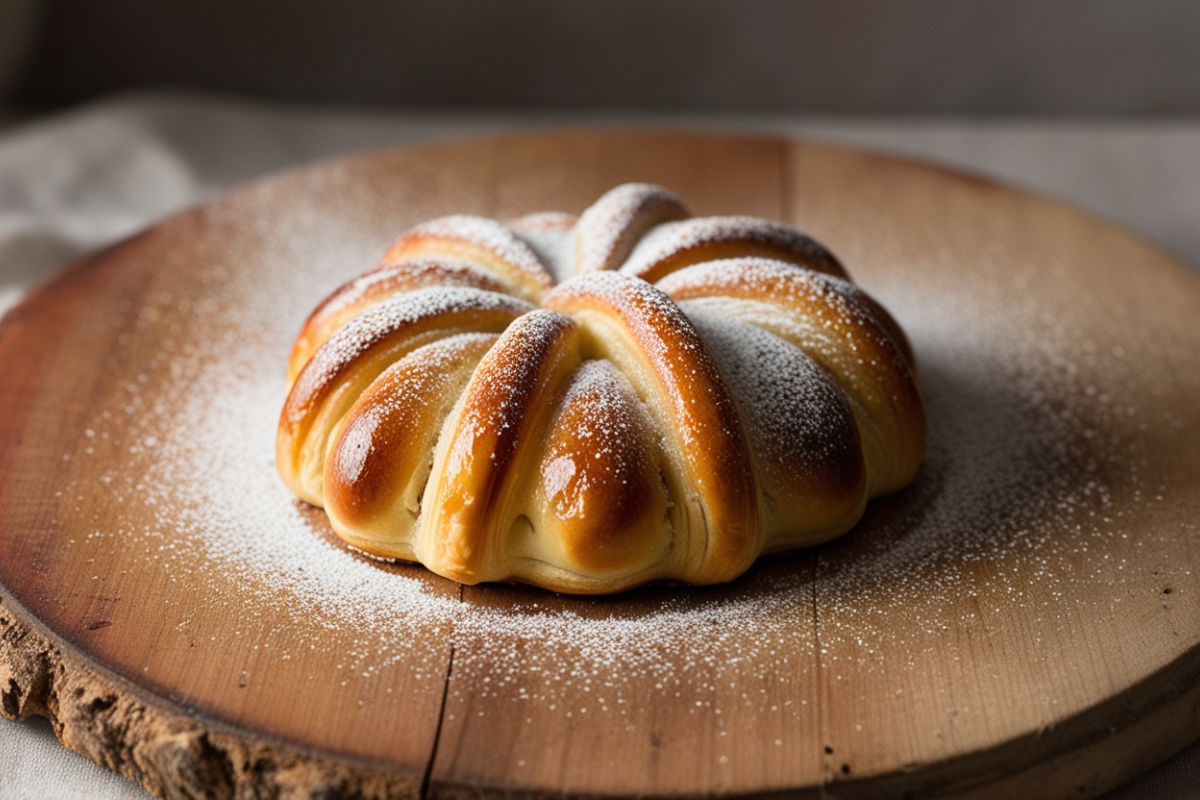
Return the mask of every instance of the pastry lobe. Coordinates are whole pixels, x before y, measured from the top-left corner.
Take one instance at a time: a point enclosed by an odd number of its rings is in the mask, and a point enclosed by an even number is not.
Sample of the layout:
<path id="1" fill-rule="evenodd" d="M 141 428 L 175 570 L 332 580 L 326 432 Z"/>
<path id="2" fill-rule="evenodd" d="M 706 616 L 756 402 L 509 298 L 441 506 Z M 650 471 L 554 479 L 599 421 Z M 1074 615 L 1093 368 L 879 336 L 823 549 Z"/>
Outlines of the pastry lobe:
<path id="1" fill-rule="evenodd" d="M 705 585 L 734 579 L 761 554 L 811 546 L 843 534 L 859 520 L 869 498 L 898 490 L 913 479 L 924 452 L 925 418 L 913 354 L 903 333 L 884 309 L 851 282 L 835 256 L 789 225 L 746 217 L 692 217 L 679 197 L 660 187 L 630 183 L 610 191 L 578 217 L 549 211 L 502 223 L 478 217 L 450 216 L 414 227 L 390 248 L 379 266 L 337 289 L 310 315 L 295 343 L 288 364 L 290 391 L 278 425 L 277 466 L 284 481 L 302 500 L 325 508 L 334 529 L 349 545 L 377 556 L 414 561 L 459 582 L 518 581 L 570 593 L 608 593 L 663 579 Z"/>

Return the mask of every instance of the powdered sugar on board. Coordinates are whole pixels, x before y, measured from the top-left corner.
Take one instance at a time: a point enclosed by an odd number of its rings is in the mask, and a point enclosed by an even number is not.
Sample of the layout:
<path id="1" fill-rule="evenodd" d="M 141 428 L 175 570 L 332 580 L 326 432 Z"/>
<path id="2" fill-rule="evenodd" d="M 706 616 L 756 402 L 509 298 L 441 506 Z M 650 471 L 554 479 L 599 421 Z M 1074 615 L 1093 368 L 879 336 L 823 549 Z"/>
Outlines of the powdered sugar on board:
<path id="1" fill-rule="evenodd" d="M 277 652 L 272 642 L 302 626 L 309 650 L 344 647 L 346 682 L 375 680 L 385 665 L 406 663 L 436 691 L 445 677 L 437 642 L 412 636 L 416 630 L 451 639 L 456 683 L 538 706 L 544 712 L 638 717 L 659 697 L 688 702 L 705 715 L 738 704 L 795 716 L 803 709 L 772 704 L 774 687 L 807 681 L 816 669 L 851 674 L 920 670 L 930 647 L 982 626 L 994 604 L 1028 605 L 1029 635 L 1050 642 L 1081 611 L 1055 606 L 1077 581 L 1103 582 L 1120 603 L 1125 552 L 1156 543 L 1131 541 L 1138 526 L 1110 511 L 1118 495 L 1133 509 L 1168 502 L 1170 489 L 1142 478 L 1147 456 L 1137 445 L 1138 426 L 1153 422 L 1125 398 L 1135 395 L 1135 357 L 1148 346 L 1133 337 L 1120 360 L 1087 345 L 1089 333 L 1061 327 L 1033 292 L 1025 305 L 999 310 L 985 293 L 968 299 L 949 286 L 890 286 L 886 300 L 914 341 L 929 411 L 930 449 L 915 487 L 870 508 L 865 524 L 845 539 L 802 556 L 765 562 L 726 588 L 653 587 L 610 599 L 563 598 L 530 589 L 481 586 L 460 602 L 452 588 L 419 568 L 379 565 L 332 543 L 321 514 L 303 506 L 283 487 L 273 469 L 275 427 L 285 395 L 284 370 L 291 338 L 311 303 L 346 277 L 344 252 L 369 248 L 316 219 L 293 227 L 290 238 L 268 230 L 273 245 L 291 241 L 230 289 L 209 265 L 204 297 L 165 300 L 176 311 L 186 299 L 188 323 L 176 336 L 164 336 L 150 305 L 130 310 L 146 321 L 133 335 L 161 337 L 158 357 L 133 369 L 127 410 L 97 415 L 86 435 L 117 443 L 129 456 L 102 490 L 155 510 L 152 528 L 137 515 L 77 546 L 95 546 L 117 535 L 168 582 L 183 579 L 210 589 L 195 604 L 231 604 L 244 615 L 244 635 L 279 660 L 304 658 L 304 651 Z M 472 700 L 452 690 L 447 713 Z M 979 599 L 966 617 L 958 600 L 965 595 Z M 183 626 L 191 612 L 183 602 L 176 610 Z M 907 652 L 907 661 L 883 653 Z"/>

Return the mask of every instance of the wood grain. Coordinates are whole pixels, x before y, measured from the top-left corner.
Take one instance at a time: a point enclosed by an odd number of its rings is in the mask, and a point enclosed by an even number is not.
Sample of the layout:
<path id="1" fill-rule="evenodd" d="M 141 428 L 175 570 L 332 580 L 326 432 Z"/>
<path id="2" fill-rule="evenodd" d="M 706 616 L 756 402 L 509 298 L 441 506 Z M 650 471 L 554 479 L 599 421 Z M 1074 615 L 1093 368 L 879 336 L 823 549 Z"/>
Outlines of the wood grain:
<path id="1" fill-rule="evenodd" d="M 6 716 L 49 715 L 65 743 L 163 796 L 330 790 L 347 796 L 600 795 L 1093 796 L 1157 762 L 1199 735 L 1200 610 L 1195 523 L 1200 486 L 1200 281 L 1151 247 L 1061 204 L 929 166 L 824 146 L 765 139 L 586 132 L 525 135 L 370 154 L 314 166 L 251 185 L 81 262 L 0 322 L 0 707 Z M 456 211 L 507 217 L 545 208 L 578 212 L 610 186 L 630 179 L 665 184 L 700 214 L 744 213 L 788 220 L 825 242 L 912 334 L 930 407 L 931 451 L 914 487 L 874 505 L 848 537 L 807 553 L 765 561 L 724 588 L 649 587 L 615 598 L 566 598 L 519 586 L 460 587 L 415 567 L 363 563 L 337 545 L 321 513 L 271 495 L 247 516 L 224 521 L 208 504 L 271 471 L 270 453 L 237 470 L 201 469 L 191 455 L 242 446 L 236 407 L 227 434 L 205 424 L 195 400 L 280 392 L 288 344 L 307 312 L 330 288 L 374 262 L 392 238 L 417 221 Z M 238 563 L 266 533 L 293 529 L 336 570 L 389 571 L 414 599 L 372 610 L 317 592 L 322 578 L 271 572 L 288 554 L 268 554 L 262 565 Z"/>

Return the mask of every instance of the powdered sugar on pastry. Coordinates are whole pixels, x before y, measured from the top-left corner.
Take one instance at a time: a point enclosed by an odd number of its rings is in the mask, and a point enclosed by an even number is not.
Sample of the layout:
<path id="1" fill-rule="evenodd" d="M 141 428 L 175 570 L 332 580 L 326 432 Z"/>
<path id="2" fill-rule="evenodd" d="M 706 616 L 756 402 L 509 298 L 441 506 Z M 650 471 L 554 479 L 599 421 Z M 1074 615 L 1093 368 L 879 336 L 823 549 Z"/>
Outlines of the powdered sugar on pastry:
<path id="1" fill-rule="evenodd" d="M 507 226 L 477 217 L 447 217 L 415 227 L 388 250 L 383 267 L 415 256 L 463 259 L 470 269 L 500 277 L 514 294 L 541 302 L 547 310 L 512 316 L 515 305 L 482 321 L 433 322 L 409 334 L 414 322 L 377 321 L 372 296 L 348 285 L 367 309 L 318 351 L 298 379 L 280 422 L 278 448 L 281 477 L 307 502 L 323 505 L 323 483 L 337 482 L 324 455 L 339 430 L 367 430 L 360 418 L 376 419 L 372 404 L 390 402 L 375 382 L 395 360 L 432 338 L 465 332 L 503 332 L 455 401 L 438 400 L 445 417 L 428 425 L 442 434 L 432 450 L 400 463 L 433 461 L 412 545 L 408 525 L 397 522 L 393 541 L 373 520 L 351 512 L 331 514 L 334 529 L 346 540 L 377 554 L 410 553 L 433 571 L 466 583 L 517 580 L 564 592 L 604 593 L 665 579 L 701 584 L 729 581 L 745 571 L 759 554 L 819 543 L 850 529 L 862 514 L 868 498 L 896 491 L 913 479 L 924 449 L 925 419 L 911 354 L 903 334 L 883 309 L 850 283 L 827 250 L 788 225 L 745 217 L 690 218 L 682 200 L 659 186 L 627 183 L 608 192 L 577 218 L 555 213 L 528 215 Z M 542 508 L 572 482 L 565 469 L 594 456 L 589 440 L 553 431 L 554 455 L 527 444 L 586 361 L 600 359 L 624 375 L 648 415 L 658 445 L 640 446 L 638 458 L 654 467 L 623 471 L 633 494 L 617 497 L 602 480 L 586 481 L 616 504 L 639 508 L 613 536 L 601 537 L 595 525 Z M 778 415 L 802 413 L 743 371 L 744 356 L 774 369 L 770 384 L 821 408 L 803 430 Z M 305 326 L 294 350 L 292 367 L 324 333 L 320 309 Z M 723 368 L 678 302 L 691 300 L 710 335 L 721 342 Z M 528 497 L 540 475 L 550 476 L 555 492 L 533 492 L 533 507 L 511 503 L 514 491 Z M 617 404 L 594 406 L 605 430 L 620 427 Z M 377 345 L 370 332 L 378 325 L 411 344 Z M 664 491 L 668 502 L 650 520 L 648 504 L 630 498 L 657 498 Z M 550 289 L 549 273 L 563 274 L 570 263 L 577 275 Z M 447 273 L 446 292 L 475 274 Z M 359 506 L 348 489 L 339 494 L 346 509 Z M 380 307 L 395 307 L 407 294 L 385 300 L 379 291 Z M 587 547 L 605 550 L 605 558 L 589 558 Z M 599 497 L 575 507 L 600 508 Z M 568 440 L 577 453 L 559 452 Z M 574 241 L 574 259 L 564 251 Z"/>
<path id="2" fill-rule="evenodd" d="M 793 263 L 819 272 L 846 278 L 845 271 L 835 257 L 819 244 L 790 226 L 758 218 L 741 216 L 726 216 L 687 219 L 680 222 L 665 223 L 650 230 L 637 244 L 620 270 L 654 283 L 675 270 L 691 265 L 725 258 L 758 256 Z"/>

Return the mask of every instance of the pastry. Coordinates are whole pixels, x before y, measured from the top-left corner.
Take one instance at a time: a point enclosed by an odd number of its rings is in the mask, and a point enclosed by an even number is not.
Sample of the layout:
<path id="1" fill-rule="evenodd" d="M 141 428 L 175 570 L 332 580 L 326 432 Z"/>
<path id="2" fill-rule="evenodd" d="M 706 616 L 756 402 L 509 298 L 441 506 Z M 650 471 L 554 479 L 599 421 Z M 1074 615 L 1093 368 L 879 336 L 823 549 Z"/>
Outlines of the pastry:
<path id="1" fill-rule="evenodd" d="M 749 217 L 692 217 L 678 196 L 654 185 L 632 184 L 615 187 L 580 215 L 537 213 L 505 224 L 476 216 L 450 216 L 416 226 L 390 247 L 379 266 L 338 289 L 311 314 L 296 341 L 289 362 L 290 392 L 279 422 L 277 464 L 284 483 L 304 501 L 325 508 L 335 531 L 351 546 L 378 556 L 419 562 L 459 582 L 518 581 L 569 593 L 607 593 L 662 579 L 705 585 L 732 580 L 760 555 L 817 544 L 846 532 L 860 519 L 869 498 L 899 490 L 915 477 L 925 446 L 925 418 L 913 354 L 902 331 L 883 308 L 851 282 L 837 259 L 816 242 L 787 225 Z"/>

